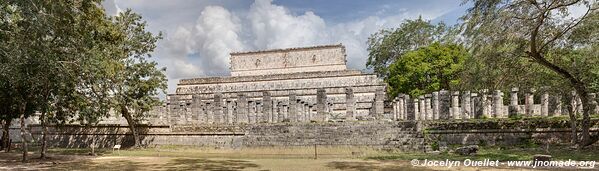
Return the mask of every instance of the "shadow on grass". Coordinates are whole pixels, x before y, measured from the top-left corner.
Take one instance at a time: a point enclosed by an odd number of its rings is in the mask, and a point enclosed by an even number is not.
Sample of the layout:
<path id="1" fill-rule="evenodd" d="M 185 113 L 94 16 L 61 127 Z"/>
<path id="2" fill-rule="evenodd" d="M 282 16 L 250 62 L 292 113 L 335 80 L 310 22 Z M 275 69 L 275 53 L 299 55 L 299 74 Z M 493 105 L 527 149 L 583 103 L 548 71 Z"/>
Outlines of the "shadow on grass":
<path id="1" fill-rule="evenodd" d="M 248 168 L 258 168 L 259 166 L 248 161 L 240 160 L 217 160 L 201 159 L 183 158 L 178 159 L 174 159 L 167 163 L 161 168 L 171 170 L 192 170 L 223 171 L 235 171 L 242 170 Z"/>
<path id="2" fill-rule="evenodd" d="M 416 171 L 429 170 L 431 169 L 421 168 L 416 168 L 412 166 L 406 165 L 407 166 L 395 165 L 377 165 L 376 163 L 368 162 L 351 162 L 335 161 L 327 164 L 327 167 L 333 169 L 347 170 L 368 171 L 372 170 L 389 171 L 395 171 L 399 170 L 404 171 Z"/>
<path id="3" fill-rule="evenodd" d="M 147 170 L 147 168 L 154 168 L 159 165 L 147 164 L 149 163 L 136 162 L 127 160 L 115 161 L 110 161 L 99 163 L 95 163 L 89 160 L 84 160 L 86 161 L 68 163 L 64 163 L 52 165 L 47 167 L 47 169 L 52 170 Z"/>

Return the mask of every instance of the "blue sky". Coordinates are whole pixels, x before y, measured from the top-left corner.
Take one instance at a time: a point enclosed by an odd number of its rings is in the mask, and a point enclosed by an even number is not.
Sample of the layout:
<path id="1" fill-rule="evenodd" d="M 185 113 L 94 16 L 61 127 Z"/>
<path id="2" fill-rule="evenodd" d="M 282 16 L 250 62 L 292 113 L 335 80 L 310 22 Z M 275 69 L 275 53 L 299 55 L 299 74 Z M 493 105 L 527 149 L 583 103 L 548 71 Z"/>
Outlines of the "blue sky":
<path id="1" fill-rule="evenodd" d="M 143 19 L 147 21 L 149 30 L 156 33 L 164 32 L 164 39 L 159 41 L 157 49 L 153 54 L 155 60 L 163 67 L 167 67 L 167 76 L 169 80 L 169 88 L 168 93 L 174 93 L 178 79 L 200 77 L 229 75 L 229 52 L 258 50 L 262 49 L 283 48 L 329 44 L 345 44 L 347 51 L 348 67 L 352 69 L 364 70 L 367 57 L 366 42 L 368 36 L 381 29 L 393 28 L 398 26 L 407 19 L 414 19 L 420 16 L 435 23 L 442 21 L 449 24 L 455 24 L 466 9 L 467 5 L 461 6 L 462 0 L 379 0 L 373 1 L 359 0 L 175 0 L 106 0 L 103 5 L 109 14 L 114 15 L 123 10 L 129 8 L 142 15 Z"/>

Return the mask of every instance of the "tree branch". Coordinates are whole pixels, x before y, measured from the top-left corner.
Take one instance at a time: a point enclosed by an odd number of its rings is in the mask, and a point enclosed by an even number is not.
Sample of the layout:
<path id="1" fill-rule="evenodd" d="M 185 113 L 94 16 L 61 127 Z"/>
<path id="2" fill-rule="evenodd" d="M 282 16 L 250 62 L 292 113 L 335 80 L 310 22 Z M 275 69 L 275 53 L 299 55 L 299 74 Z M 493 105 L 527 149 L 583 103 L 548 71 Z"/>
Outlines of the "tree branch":
<path id="1" fill-rule="evenodd" d="M 540 50 L 544 49 L 548 44 L 552 43 L 558 39 L 558 38 L 562 36 L 568 32 L 573 28 L 579 25 L 587 17 L 590 12 L 592 8 L 589 8 L 586 12 L 579 20 L 574 22 L 570 25 L 568 25 L 565 29 L 558 33 L 551 39 L 541 45 L 539 49 Z"/>

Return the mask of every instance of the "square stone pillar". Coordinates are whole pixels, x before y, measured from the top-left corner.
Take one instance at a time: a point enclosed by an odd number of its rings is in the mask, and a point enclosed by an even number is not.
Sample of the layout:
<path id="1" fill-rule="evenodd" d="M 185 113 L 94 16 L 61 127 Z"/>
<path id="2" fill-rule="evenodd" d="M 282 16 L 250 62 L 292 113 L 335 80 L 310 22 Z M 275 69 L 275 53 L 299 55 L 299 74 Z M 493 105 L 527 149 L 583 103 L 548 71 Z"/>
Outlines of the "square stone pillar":
<path id="1" fill-rule="evenodd" d="M 398 120 L 398 114 L 397 116 L 399 108 L 398 105 L 398 97 L 397 97 L 392 101 L 391 105 L 392 103 L 392 109 L 393 107 L 392 114 L 392 120 Z"/>
<path id="2" fill-rule="evenodd" d="M 451 96 L 449 91 L 445 90 L 441 90 L 439 93 L 439 119 L 443 119 L 446 120 L 452 118 L 450 117 L 451 101 Z"/>
<path id="3" fill-rule="evenodd" d="M 226 102 L 226 113 L 225 117 L 226 119 L 226 123 L 233 124 L 235 120 L 234 111 L 235 102 L 231 99 L 227 99 Z"/>
<path id="4" fill-rule="evenodd" d="M 379 120 L 382 119 L 384 111 L 384 96 L 385 91 L 384 87 L 376 87 L 375 90 L 375 96 L 373 108 L 373 114 L 375 118 L 375 119 Z"/>
<path id="5" fill-rule="evenodd" d="M 218 92 L 214 94 L 213 117 L 214 124 L 215 123 L 225 123 L 224 116 L 223 118 L 223 113 L 222 108 L 223 110 L 223 105 L 222 94 L 219 92 Z"/>
<path id="6" fill-rule="evenodd" d="M 279 120 L 279 116 L 281 112 L 280 106 L 280 102 L 276 100 L 273 100 L 272 105 L 273 106 L 272 110 L 273 112 L 271 116 L 272 117 L 271 120 L 273 123 L 281 122 Z"/>
<path id="7" fill-rule="evenodd" d="M 263 94 L 262 99 L 263 97 L 262 104 L 262 116 L 263 116 L 261 120 L 269 123 L 273 122 L 272 118 L 273 112 L 273 103 L 271 97 L 270 92 L 264 91 Z"/>
<path id="8" fill-rule="evenodd" d="M 410 95 L 406 94 L 404 96 L 404 105 L 405 113 L 404 111 L 405 120 L 415 120 L 414 112 L 414 108 L 412 100 L 410 99 Z"/>
<path id="9" fill-rule="evenodd" d="M 426 120 L 432 120 L 433 118 L 432 109 L 431 102 L 432 104 L 431 100 L 432 96 L 431 94 L 426 94 L 425 97 L 425 106 Z"/>
<path id="10" fill-rule="evenodd" d="M 482 113 L 482 104 L 481 97 L 477 94 L 479 93 L 471 93 L 471 106 L 472 118 L 476 118 L 477 119 L 481 118 L 483 114 Z"/>
<path id="11" fill-rule="evenodd" d="M 543 117 L 549 116 L 549 96 L 548 92 L 544 91 L 541 97 L 541 116 L 545 116 Z"/>
<path id="12" fill-rule="evenodd" d="M 256 102 L 255 100 L 256 110 L 256 119 L 255 117 L 256 123 L 262 123 L 267 122 L 267 118 L 264 114 L 263 103 L 261 100 L 257 100 Z"/>
<path id="13" fill-rule="evenodd" d="M 432 95 L 432 110 L 433 120 L 438 120 L 440 119 L 439 114 L 440 113 L 439 108 L 440 107 L 439 102 L 440 101 L 439 96 L 439 92 L 433 92 Z"/>
<path id="14" fill-rule="evenodd" d="M 206 104 L 205 102 L 206 119 L 206 123 L 211 123 L 209 124 L 216 123 L 215 120 L 214 112 L 215 110 L 214 103 L 207 102 Z"/>
<path id="15" fill-rule="evenodd" d="M 472 117 L 471 104 L 471 95 L 470 91 L 465 91 L 462 95 L 462 104 L 461 108 L 462 112 L 462 118 L 465 119 L 470 119 L 474 117 Z"/>
<path id="16" fill-rule="evenodd" d="M 494 98 L 494 109 L 493 107 L 494 112 L 494 116 L 497 118 L 505 118 L 505 116 L 503 113 L 503 107 L 504 109 L 503 100 L 503 93 L 499 90 L 495 90 Z"/>
<path id="17" fill-rule="evenodd" d="M 248 101 L 248 122 L 251 124 L 256 123 L 256 105 L 254 101 Z"/>
<path id="18" fill-rule="evenodd" d="M 398 108 L 397 111 L 398 109 L 397 116 L 398 114 L 398 119 L 403 120 L 407 120 L 405 113 L 406 113 L 405 104 L 405 96 L 404 94 L 400 94 L 398 100 L 397 104 Z"/>
<path id="19" fill-rule="evenodd" d="M 345 88 L 346 106 L 346 113 L 345 117 L 349 120 L 354 120 L 356 119 L 355 114 L 355 102 L 353 88 L 351 87 L 347 87 Z"/>
<path id="20" fill-rule="evenodd" d="M 488 89 L 483 89 L 482 92 L 482 97 L 481 95 L 482 107 L 483 115 L 481 115 L 485 118 L 492 118 L 493 114 L 492 105 L 492 96 L 490 97 Z"/>
<path id="21" fill-rule="evenodd" d="M 452 119 L 461 119 L 461 113 L 459 105 L 459 91 L 454 91 L 452 94 L 451 107 L 451 111 Z"/>
<path id="22" fill-rule="evenodd" d="M 237 123 L 249 123 L 249 116 L 248 118 L 249 112 L 249 107 L 247 98 L 245 94 L 243 93 L 238 93 L 237 96 L 237 115 L 236 119 Z"/>
<path id="23" fill-rule="evenodd" d="M 550 116 L 560 116 L 562 113 L 562 108 L 561 95 L 559 94 L 554 95 L 556 96 L 549 96 L 551 97 L 550 100 L 549 109 L 550 107 Z"/>
<path id="24" fill-rule="evenodd" d="M 195 123 L 200 123 L 202 115 L 201 112 L 201 99 L 199 94 L 193 94 L 192 97 L 191 109 L 192 117 L 192 121 Z"/>
<path id="25" fill-rule="evenodd" d="M 281 111 L 279 119 L 279 122 L 284 122 L 286 119 L 289 120 L 288 109 L 288 105 L 287 105 L 283 103 L 280 107 L 281 107 Z"/>
<path id="26" fill-rule="evenodd" d="M 536 90 L 532 88 L 525 94 L 525 104 L 526 116 L 533 116 L 534 114 L 534 94 Z"/>
<path id="27" fill-rule="evenodd" d="M 420 115 L 419 99 L 416 96 L 413 100 L 413 108 L 412 108 L 414 116 L 414 120 L 421 120 Z"/>
<path id="28" fill-rule="evenodd" d="M 519 114 L 520 114 L 519 107 L 518 93 L 519 89 L 515 87 L 511 89 L 510 96 L 510 104 L 508 109 L 508 113 L 509 117 L 513 117 Z"/>
<path id="29" fill-rule="evenodd" d="M 317 90 L 317 105 L 316 103 L 317 111 L 316 116 L 314 119 L 317 121 L 325 121 L 325 115 L 329 115 L 326 113 L 327 97 L 326 91 L 324 88 L 320 88 L 318 89 Z"/>
<path id="30" fill-rule="evenodd" d="M 425 105 L 425 97 L 421 95 L 421 96 L 417 97 L 419 98 L 419 109 L 420 117 L 419 115 L 420 120 L 427 120 L 427 116 L 425 115 L 427 115 L 426 110 L 427 107 Z"/>
<path id="31" fill-rule="evenodd" d="M 288 118 L 290 122 L 298 122 L 299 120 L 298 104 L 298 100 L 294 91 L 289 91 L 289 96 L 288 105 L 289 109 L 288 114 Z"/>

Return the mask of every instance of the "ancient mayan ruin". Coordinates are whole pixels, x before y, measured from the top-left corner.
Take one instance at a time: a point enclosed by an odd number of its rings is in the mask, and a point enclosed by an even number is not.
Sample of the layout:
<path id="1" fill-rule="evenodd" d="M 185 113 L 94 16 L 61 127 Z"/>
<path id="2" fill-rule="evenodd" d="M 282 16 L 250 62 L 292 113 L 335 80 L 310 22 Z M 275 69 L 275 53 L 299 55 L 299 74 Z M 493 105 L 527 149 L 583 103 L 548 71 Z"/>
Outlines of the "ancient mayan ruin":
<path id="1" fill-rule="evenodd" d="M 384 111 L 385 83 L 372 74 L 365 74 L 360 71 L 348 69 L 346 65 L 345 47 L 341 45 L 326 45 L 322 46 L 231 53 L 230 61 L 231 69 L 231 76 L 221 77 L 210 77 L 187 79 L 180 80 L 175 93 L 167 96 L 168 120 L 172 124 L 270 123 L 283 122 L 301 122 L 339 120 L 350 120 L 370 118 L 376 119 L 382 117 Z"/>

